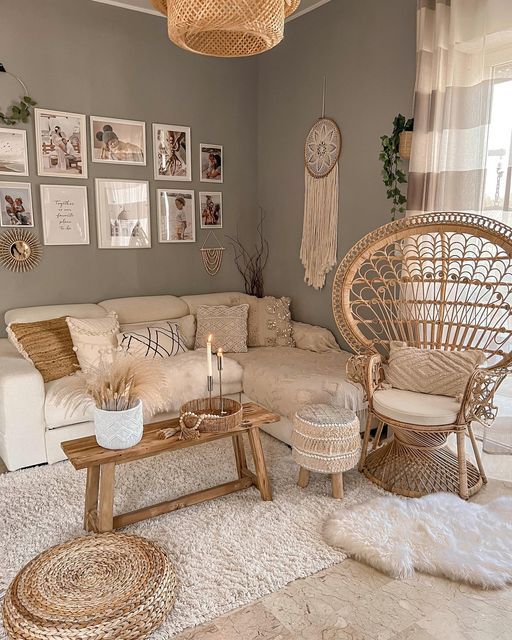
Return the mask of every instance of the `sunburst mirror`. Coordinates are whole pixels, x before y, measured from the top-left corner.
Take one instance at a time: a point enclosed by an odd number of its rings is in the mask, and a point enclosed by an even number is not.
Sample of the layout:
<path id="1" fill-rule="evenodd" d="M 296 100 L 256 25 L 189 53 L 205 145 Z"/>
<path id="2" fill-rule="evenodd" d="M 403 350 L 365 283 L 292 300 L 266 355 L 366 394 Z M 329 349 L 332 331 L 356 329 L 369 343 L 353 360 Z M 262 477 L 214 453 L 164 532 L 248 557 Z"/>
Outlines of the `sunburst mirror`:
<path id="1" fill-rule="evenodd" d="M 36 267 L 42 256 L 42 248 L 38 239 L 33 233 L 26 230 L 17 228 L 7 231 L 0 236 L 0 264 L 6 268 L 14 272 L 26 272 Z"/>

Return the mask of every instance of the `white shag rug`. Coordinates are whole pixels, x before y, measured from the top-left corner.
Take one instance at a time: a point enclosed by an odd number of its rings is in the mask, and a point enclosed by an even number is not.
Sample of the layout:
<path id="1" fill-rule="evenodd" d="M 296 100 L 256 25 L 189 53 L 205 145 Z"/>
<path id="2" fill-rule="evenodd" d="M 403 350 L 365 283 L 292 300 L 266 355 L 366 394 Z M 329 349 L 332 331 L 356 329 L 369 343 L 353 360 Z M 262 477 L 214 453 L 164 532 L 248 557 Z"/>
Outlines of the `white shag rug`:
<path id="1" fill-rule="evenodd" d="M 297 467 L 287 446 L 269 436 L 261 434 L 274 495 L 273 502 L 263 502 L 254 488 L 138 523 L 124 529 L 156 541 L 167 551 L 177 570 L 180 583 L 175 609 L 162 627 L 151 636 L 152 640 L 166 640 L 184 629 L 210 620 L 234 608 L 245 605 L 282 587 L 293 580 L 310 575 L 347 558 L 344 553 L 327 545 L 322 538 L 322 525 L 333 508 L 329 476 L 313 474 L 310 485 L 304 490 L 296 486 Z M 68 461 L 56 464 L 0 475 L 0 594 L 26 563 L 43 550 L 84 533 L 82 527 L 86 471 L 75 471 Z M 116 512 L 131 510 L 233 479 L 236 473 L 230 438 L 220 441 L 119 466 L 116 472 Z M 383 493 L 355 471 L 345 474 L 345 499 L 339 504 L 342 509 L 365 502 Z"/>
<path id="2" fill-rule="evenodd" d="M 512 498 L 501 497 L 484 506 L 463 501 L 456 494 L 438 493 L 417 499 L 407 499 L 395 497 L 377 498 L 368 503 L 337 511 L 326 523 L 324 533 L 326 541 L 335 547 L 342 549 L 350 556 L 395 578 L 413 577 L 415 569 L 424 573 L 436 575 L 486 588 L 502 588 L 512 581 Z"/>

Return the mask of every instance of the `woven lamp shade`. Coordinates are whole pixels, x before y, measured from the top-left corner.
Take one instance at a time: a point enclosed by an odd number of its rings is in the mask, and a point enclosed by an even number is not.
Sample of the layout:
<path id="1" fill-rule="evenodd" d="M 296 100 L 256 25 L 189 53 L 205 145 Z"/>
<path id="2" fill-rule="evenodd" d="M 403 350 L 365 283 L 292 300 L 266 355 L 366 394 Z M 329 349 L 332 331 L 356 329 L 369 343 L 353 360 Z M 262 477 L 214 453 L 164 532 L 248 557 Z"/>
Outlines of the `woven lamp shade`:
<path id="1" fill-rule="evenodd" d="M 153 6 L 168 17 L 168 28 L 169 38 L 180 47 L 200 54 L 221 57 L 240 57 L 254 55 L 268 50 L 277 45 L 283 39 L 285 18 L 292 14 L 300 4 L 300 0 L 151 0 Z"/>

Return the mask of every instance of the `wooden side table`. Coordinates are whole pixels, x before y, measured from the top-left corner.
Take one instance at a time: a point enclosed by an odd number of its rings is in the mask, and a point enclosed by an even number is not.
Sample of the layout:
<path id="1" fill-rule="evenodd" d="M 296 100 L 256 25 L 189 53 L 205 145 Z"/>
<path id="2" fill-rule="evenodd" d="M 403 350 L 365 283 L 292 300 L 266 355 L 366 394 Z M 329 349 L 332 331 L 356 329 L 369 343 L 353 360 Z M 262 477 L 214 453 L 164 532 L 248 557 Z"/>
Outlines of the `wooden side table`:
<path id="1" fill-rule="evenodd" d="M 146 425 L 141 442 L 132 448 L 121 450 L 110 450 L 100 447 L 93 436 L 67 441 L 60 445 L 75 469 L 87 469 L 84 522 L 84 527 L 87 531 L 104 532 L 123 527 L 133 523 L 248 488 L 253 485 L 257 487 L 263 500 L 271 500 L 272 496 L 259 431 L 260 425 L 280 421 L 280 416 L 254 403 L 247 403 L 243 405 L 243 424 L 237 429 L 226 432 L 203 433 L 195 440 L 180 440 L 178 435 L 165 439 L 159 438 L 159 432 L 163 429 L 179 426 L 179 418 Z M 115 471 L 115 466 L 170 451 L 175 451 L 215 441 L 224 438 L 232 438 L 234 454 L 238 478 L 229 482 L 163 502 L 115 516 L 113 512 Z M 249 470 L 247 466 L 243 437 L 245 432 L 248 436 L 256 473 Z"/>

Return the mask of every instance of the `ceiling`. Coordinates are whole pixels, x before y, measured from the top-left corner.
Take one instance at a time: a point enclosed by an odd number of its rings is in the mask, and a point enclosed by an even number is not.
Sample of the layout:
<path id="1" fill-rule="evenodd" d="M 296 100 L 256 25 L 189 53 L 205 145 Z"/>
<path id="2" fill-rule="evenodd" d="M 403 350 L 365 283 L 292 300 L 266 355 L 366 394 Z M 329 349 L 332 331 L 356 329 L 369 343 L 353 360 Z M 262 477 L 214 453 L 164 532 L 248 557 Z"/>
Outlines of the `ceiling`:
<path id="1" fill-rule="evenodd" d="M 156 10 L 154 8 L 149 0 L 94 0 L 94 1 L 112 5 L 121 8 L 149 13 L 164 17 L 163 15 Z M 291 20 L 319 7 L 331 0 L 302 0 L 299 8 L 295 14 L 288 19 Z"/>

